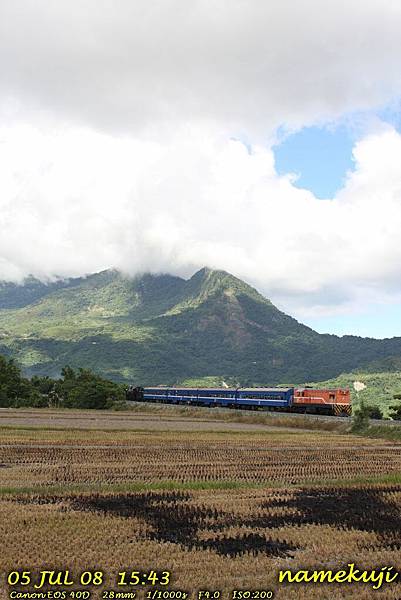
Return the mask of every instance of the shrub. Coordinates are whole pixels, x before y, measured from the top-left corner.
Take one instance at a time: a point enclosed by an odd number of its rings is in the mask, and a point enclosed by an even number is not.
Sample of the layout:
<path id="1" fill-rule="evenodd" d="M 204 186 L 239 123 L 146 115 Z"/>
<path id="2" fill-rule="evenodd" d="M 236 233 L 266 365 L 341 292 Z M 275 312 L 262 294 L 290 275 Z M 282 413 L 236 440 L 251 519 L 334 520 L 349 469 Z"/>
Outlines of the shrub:
<path id="1" fill-rule="evenodd" d="M 371 405 L 367 406 L 368 415 L 370 419 L 374 419 L 378 420 L 383 418 L 383 414 L 379 406 L 377 405 Z"/>
<path id="2" fill-rule="evenodd" d="M 369 420 L 371 408 L 363 403 L 362 400 L 353 410 L 352 422 L 351 429 L 352 432 L 358 432 L 366 430 L 369 426 Z"/>
<path id="3" fill-rule="evenodd" d="M 393 405 L 392 406 L 391 404 L 389 412 L 390 416 L 393 420 L 401 420 L 401 403 Z"/>
<path id="4" fill-rule="evenodd" d="M 62 378 L 56 383 L 56 393 L 60 397 L 62 406 L 73 408 L 106 409 L 111 407 L 114 402 L 121 402 L 125 400 L 125 395 L 122 386 L 102 378 L 88 369 L 79 369 L 76 373 L 72 368 L 67 366 L 62 371 Z"/>

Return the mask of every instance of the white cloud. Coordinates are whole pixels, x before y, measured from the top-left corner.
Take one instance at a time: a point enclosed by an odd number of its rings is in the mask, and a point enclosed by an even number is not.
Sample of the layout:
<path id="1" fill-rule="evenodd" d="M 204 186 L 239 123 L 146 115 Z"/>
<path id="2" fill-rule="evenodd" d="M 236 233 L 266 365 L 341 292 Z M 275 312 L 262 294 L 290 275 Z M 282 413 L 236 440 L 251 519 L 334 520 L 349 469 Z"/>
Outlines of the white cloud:
<path id="1" fill-rule="evenodd" d="M 184 3 L 180 0 L 117 0 L 88 0 L 72 3 L 65 0 L 25 0 L 23 6 L 13 0 L 2 0 L 0 7 L 0 92 L 9 107 L 15 101 L 17 110 L 47 117 L 60 118 L 109 130 L 159 136 L 184 121 L 211 120 L 230 133 L 266 137 L 279 125 L 300 126 L 318 120 L 333 119 L 348 111 L 371 108 L 399 97 L 401 86 L 399 59 L 401 51 L 401 6 L 393 0 L 350 0 L 345 4 L 337 1 L 305 0 L 275 2 L 234 0 L 194 0 Z"/>
<path id="2" fill-rule="evenodd" d="M 316 199 L 311 192 L 293 187 L 290 177 L 279 177 L 275 171 L 272 151 L 260 146 L 253 146 L 250 153 L 243 143 L 220 136 L 217 131 L 186 127 L 168 143 L 145 142 L 102 134 L 86 129 L 71 129 L 49 133 L 21 126 L 1 130 L 0 135 L 0 190 L 0 210 L 2 275 L 11 278 L 28 273 L 39 275 L 77 275 L 113 265 L 132 273 L 147 269 L 188 275 L 205 264 L 230 271 L 254 283 L 268 295 L 301 314 L 332 312 L 342 305 L 349 308 L 363 296 L 374 300 L 401 293 L 401 247 L 399 240 L 401 225 L 401 136 L 389 126 L 361 140 L 354 148 L 355 168 L 336 198 L 324 201 Z"/>
<path id="3" fill-rule="evenodd" d="M 162 2 L 94 0 L 76 3 L 26 0 L 23 6 L 11 0 L 2 0 L 0 14 L 0 278 L 19 279 L 30 272 L 40 277 L 76 275 L 114 266 L 132 273 L 149 270 L 189 275 L 204 264 L 226 269 L 249 281 L 290 311 L 303 315 L 356 309 L 363 301 L 387 301 L 400 296 L 401 138 L 395 130 L 381 125 L 359 141 L 354 148 L 355 168 L 334 200 L 321 201 L 292 185 L 292 176 L 278 177 L 270 147 L 280 126 L 289 129 L 336 119 L 353 111 L 369 110 L 400 98 L 401 6 L 391 0 L 352 0 L 346 4 L 308 0 L 279 2 L 224 0 L 216 4 L 206 0 L 184 3 L 172 0 Z"/>

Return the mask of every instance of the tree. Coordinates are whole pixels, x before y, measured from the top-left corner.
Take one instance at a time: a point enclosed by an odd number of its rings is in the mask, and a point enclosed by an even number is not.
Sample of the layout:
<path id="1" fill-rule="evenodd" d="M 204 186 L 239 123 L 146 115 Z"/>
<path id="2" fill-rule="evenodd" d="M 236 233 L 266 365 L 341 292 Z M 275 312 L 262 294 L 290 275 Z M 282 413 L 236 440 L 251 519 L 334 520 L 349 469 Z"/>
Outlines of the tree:
<path id="1" fill-rule="evenodd" d="M 28 405 L 33 401 L 38 401 L 38 395 L 27 379 L 21 377 L 20 369 L 15 364 L 13 360 L 0 355 L 0 406 L 5 407 L 13 406 Z"/>
<path id="2" fill-rule="evenodd" d="M 56 380 L 46 377 L 33 376 L 31 380 L 22 377 L 19 369 L 12 359 L 8 359 L 0 355 L 0 407 L 6 407 L 33 406 L 37 407 L 52 406 L 61 406 L 79 408 L 89 408 L 102 409 L 109 408 L 116 402 L 125 402 L 125 394 L 123 386 L 107 380 L 87 369 L 81 369 L 75 370 L 69 366 L 65 366 L 62 370 L 60 379 Z"/>
<path id="3" fill-rule="evenodd" d="M 59 404 L 59 399 L 58 395 L 56 391 L 57 380 L 53 379 L 48 376 L 36 376 L 36 375 L 31 378 L 31 384 L 36 392 L 38 392 L 40 396 L 40 400 L 38 400 L 34 405 L 39 407 L 43 406 L 52 407 L 57 407 Z"/>
<path id="4" fill-rule="evenodd" d="M 372 419 L 380 420 L 383 418 L 383 414 L 379 406 L 377 405 L 368 405 L 367 408 L 369 418 Z"/>
<path id="5" fill-rule="evenodd" d="M 62 372 L 63 378 L 56 383 L 56 392 L 60 396 L 62 405 L 66 407 L 77 408 L 103 409 L 110 408 L 114 402 L 125 401 L 125 396 L 123 387 L 105 379 L 94 373 L 90 370 L 80 368 L 77 373 L 70 367 L 65 367 Z"/>
<path id="6" fill-rule="evenodd" d="M 394 420 L 401 420 L 401 403 L 397 402 L 389 407 L 389 413 L 390 417 Z M 397 393 L 392 396 L 396 400 L 401 400 L 401 393 Z"/>
<path id="7" fill-rule="evenodd" d="M 369 427 L 370 407 L 366 405 L 361 400 L 359 404 L 353 410 L 351 430 L 353 432 L 360 432 L 365 430 Z"/>
<path id="8" fill-rule="evenodd" d="M 389 412 L 390 416 L 393 420 L 401 420 L 401 403 L 393 405 L 392 406 L 391 404 Z"/>

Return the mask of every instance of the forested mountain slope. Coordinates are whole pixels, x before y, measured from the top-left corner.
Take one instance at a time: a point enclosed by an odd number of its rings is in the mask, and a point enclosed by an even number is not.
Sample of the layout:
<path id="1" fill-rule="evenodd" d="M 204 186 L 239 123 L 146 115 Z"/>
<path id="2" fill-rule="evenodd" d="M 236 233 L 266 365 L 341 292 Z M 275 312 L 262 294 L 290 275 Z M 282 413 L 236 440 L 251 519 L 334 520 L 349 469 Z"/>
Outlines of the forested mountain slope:
<path id="1" fill-rule="evenodd" d="M 379 340 L 349 336 L 321 335 L 286 315 L 249 285 L 225 272 L 204 268 L 187 280 L 169 275 L 145 275 L 129 278 L 115 270 L 108 270 L 85 277 L 46 284 L 32 278 L 20 285 L 0 283 L 0 352 L 14 356 L 27 374 L 41 374 L 58 375 L 62 366 L 89 367 L 107 377 L 142 384 L 174 383 L 185 379 L 209 376 L 225 378 L 244 384 L 274 384 L 327 379 L 389 356 L 401 356 L 401 338 Z"/>

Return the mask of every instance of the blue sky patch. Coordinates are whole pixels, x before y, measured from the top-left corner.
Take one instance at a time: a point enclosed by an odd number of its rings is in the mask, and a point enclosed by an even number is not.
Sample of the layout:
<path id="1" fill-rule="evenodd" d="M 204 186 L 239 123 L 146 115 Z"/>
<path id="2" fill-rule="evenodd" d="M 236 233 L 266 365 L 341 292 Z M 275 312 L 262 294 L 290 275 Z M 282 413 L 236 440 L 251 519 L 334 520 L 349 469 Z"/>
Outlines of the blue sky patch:
<path id="1" fill-rule="evenodd" d="M 347 171 L 352 170 L 354 165 L 352 158 L 352 151 L 355 141 L 351 131 L 345 125 L 334 128 L 307 127 L 294 134 L 284 138 L 282 142 L 275 146 L 273 150 L 275 155 L 276 169 L 279 175 L 294 173 L 300 176 L 294 183 L 296 187 L 309 189 L 320 199 L 333 198 L 336 192 L 343 187 Z"/>
<path id="2" fill-rule="evenodd" d="M 330 333 L 340 335 L 358 335 L 363 337 L 388 338 L 395 336 L 401 336 L 401 303 L 393 304 L 377 304 L 366 307 L 364 311 L 359 314 L 353 313 L 332 316 L 298 319 L 320 333 Z"/>

